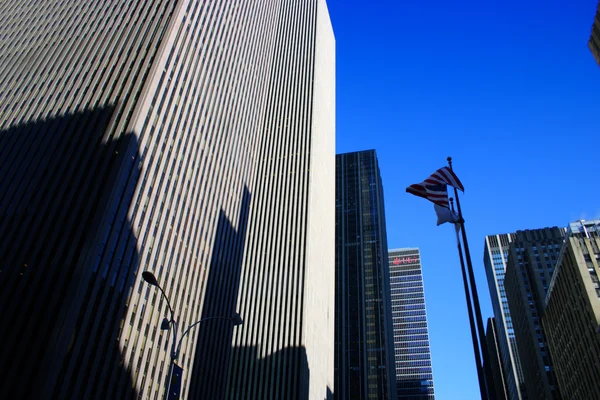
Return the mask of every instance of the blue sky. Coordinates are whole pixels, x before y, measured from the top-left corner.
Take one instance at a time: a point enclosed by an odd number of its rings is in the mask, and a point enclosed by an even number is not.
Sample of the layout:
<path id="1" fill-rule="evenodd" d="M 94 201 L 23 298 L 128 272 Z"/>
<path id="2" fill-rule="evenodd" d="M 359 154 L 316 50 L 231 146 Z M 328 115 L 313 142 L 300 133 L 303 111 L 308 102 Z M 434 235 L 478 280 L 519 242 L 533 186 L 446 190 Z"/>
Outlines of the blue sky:
<path id="1" fill-rule="evenodd" d="M 484 235 L 551 226 L 566 226 L 571 220 L 600 218 L 598 173 L 600 165 L 598 102 L 600 95 L 600 71 L 587 47 L 597 0 L 559 1 L 555 0 L 451 1 L 429 0 L 361 2 L 352 0 L 327 0 L 337 42 L 337 152 L 377 149 L 384 185 L 389 247 L 393 248 L 417 246 L 422 253 L 436 396 L 436 400 L 464 400 L 480 398 L 454 234 L 450 225 L 436 227 L 434 210 L 430 202 L 404 193 L 407 185 L 420 182 L 436 169 L 445 165 L 448 154 L 454 158 L 454 168 L 467 190 L 461 199 L 484 317 L 492 316 L 489 292 L 482 261 Z"/>

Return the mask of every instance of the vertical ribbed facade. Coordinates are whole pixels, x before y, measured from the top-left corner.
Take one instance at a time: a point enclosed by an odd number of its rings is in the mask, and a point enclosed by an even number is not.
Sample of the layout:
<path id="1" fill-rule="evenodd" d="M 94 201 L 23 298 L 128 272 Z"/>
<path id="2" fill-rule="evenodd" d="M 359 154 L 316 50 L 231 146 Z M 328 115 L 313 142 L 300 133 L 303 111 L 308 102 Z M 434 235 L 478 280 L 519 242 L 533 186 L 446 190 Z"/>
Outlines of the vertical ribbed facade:
<path id="1" fill-rule="evenodd" d="M 245 320 L 243 325 L 235 330 L 228 374 L 227 399 L 324 399 L 333 389 L 334 252 L 335 150 L 335 43 L 325 0 L 313 1 L 286 1 L 277 9 L 273 61 L 267 89 L 268 99 L 263 127 L 264 137 L 258 153 L 254 199 L 249 216 L 249 227 L 244 260 L 241 266 L 241 283 L 238 300 L 239 311 Z M 199 387 L 200 398 L 221 398 L 218 388 L 210 389 Z M 214 368 L 214 364 L 199 355 L 205 371 Z M 206 380 L 199 376 L 197 381 L 200 385 Z"/>
<path id="2" fill-rule="evenodd" d="M 515 234 L 486 235 L 484 247 L 484 263 L 496 325 L 496 329 L 503 369 L 508 391 L 507 395 L 510 400 L 523 400 L 522 389 L 523 377 L 520 365 L 512 321 L 504 284 L 506 269 L 506 264 L 508 260 L 510 243 L 515 239 Z"/>
<path id="3" fill-rule="evenodd" d="M 418 248 L 390 249 L 388 253 L 389 261 L 392 313 L 396 372 L 397 400 L 434 400 L 434 388 L 427 320 L 423 279 L 420 252 Z"/>
<path id="4" fill-rule="evenodd" d="M 355 399 L 396 399 L 394 352 L 389 273 L 383 187 L 375 150 L 357 152 L 336 155 L 336 189 L 335 282 L 335 398 L 340 400 Z"/>
<path id="5" fill-rule="evenodd" d="M 193 359 L 220 360 L 229 353 L 233 360 L 241 343 L 260 347 L 261 361 L 288 347 L 305 348 L 306 357 L 290 357 L 296 375 L 284 378 L 273 370 L 273 386 L 285 385 L 320 368 L 330 374 L 318 381 L 322 398 L 333 381 L 333 353 L 316 356 L 312 338 L 328 312 L 327 306 L 311 320 L 316 295 L 323 302 L 328 294 L 315 294 L 310 279 L 318 280 L 319 288 L 333 287 L 333 216 L 333 186 L 335 114 L 334 39 L 324 1 L 275 1 L 37 1 L 15 0 L 0 3 L 0 323 L 0 398 L 161 398 L 168 372 L 172 333 L 158 329 L 162 319 L 170 314 L 157 289 L 142 281 L 140 271 L 153 271 L 170 300 L 181 332 L 201 317 L 228 316 L 238 308 L 245 324 L 237 330 L 207 321 L 183 340 L 178 363 L 183 367 L 182 398 L 188 398 L 194 369 L 203 367 Z M 214 353 L 222 338 L 229 340 L 227 353 Z M 325 347 L 333 348 L 333 333 L 322 332 Z M 330 249 L 315 243 L 316 239 L 330 244 Z M 313 230 L 316 217 L 323 228 Z"/>
<path id="6" fill-rule="evenodd" d="M 569 225 L 566 240 L 559 257 L 556 268 L 548 289 L 542 323 L 548 339 L 549 348 L 552 355 L 559 388 L 564 398 L 579 400 L 600 398 L 600 362 L 600 280 L 600 220 L 574 222 Z"/>
<path id="7" fill-rule="evenodd" d="M 554 368 L 545 333 L 541 321 L 544 310 L 546 293 L 554 271 L 558 257 L 564 241 L 565 228 L 551 228 L 517 231 L 509 249 L 509 253 L 504 283 L 507 299 L 510 308 L 515 337 L 528 400 L 562 399 L 556 380 Z"/>

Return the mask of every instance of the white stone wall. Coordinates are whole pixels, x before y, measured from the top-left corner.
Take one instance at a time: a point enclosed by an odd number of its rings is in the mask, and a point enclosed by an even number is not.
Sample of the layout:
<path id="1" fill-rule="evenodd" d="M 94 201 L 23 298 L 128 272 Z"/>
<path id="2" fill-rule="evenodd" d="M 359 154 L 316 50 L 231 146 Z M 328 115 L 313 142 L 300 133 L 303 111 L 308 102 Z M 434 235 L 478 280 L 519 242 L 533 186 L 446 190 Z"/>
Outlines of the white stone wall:
<path id="1" fill-rule="evenodd" d="M 335 60 L 335 40 L 327 6 L 325 0 L 319 0 L 317 10 L 316 44 L 311 153 L 311 178 L 309 186 L 309 207 L 307 265 L 307 280 L 305 288 L 305 307 L 303 340 L 306 347 L 310 377 L 309 400 L 319 400 L 326 398 L 327 390 L 334 391 L 334 376 L 335 272 L 335 135 L 336 131 L 335 94 L 336 65 Z"/>

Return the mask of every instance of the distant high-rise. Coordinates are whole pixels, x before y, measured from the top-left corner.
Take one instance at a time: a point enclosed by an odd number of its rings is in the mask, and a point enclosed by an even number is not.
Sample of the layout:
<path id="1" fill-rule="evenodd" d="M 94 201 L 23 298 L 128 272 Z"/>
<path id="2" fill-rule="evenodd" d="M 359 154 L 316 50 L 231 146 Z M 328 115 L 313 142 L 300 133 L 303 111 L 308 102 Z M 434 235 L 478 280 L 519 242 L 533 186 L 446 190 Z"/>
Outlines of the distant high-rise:
<path id="1" fill-rule="evenodd" d="M 336 240 L 335 331 L 335 398 L 340 400 L 357 399 L 371 399 L 390 400 L 396 397 L 392 318 L 383 189 L 377 158 L 374 150 L 336 155 Z"/>
<path id="2" fill-rule="evenodd" d="M 600 64 L 600 3 L 599 1 L 591 31 L 590 38 L 588 42 L 588 46 L 592 53 L 599 66 Z"/>
<path id="3" fill-rule="evenodd" d="M 489 355 L 488 359 L 490 364 L 490 370 L 493 378 L 496 397 L 491 400 L 507 400 L 507 395 L 508 389 L 506 385 L 505 374 L 503 368 L 502 360 L 499 349 L 499 345 L 496 326 L 494 317 L 487 319 L 486 336 L 486 342 Z"/>
<path id="4" fill-rule="evenodd" d="M 552 228 L 518 231 L 514 234 L 514 239 L 510 245 L 504 285 L 509 306 L 524 380 L 524 387 L 528 400 L 556 400 L 561 398 L 558 386 L 556 382 L 555 372 L 545 333 L 541 321 L 545 305 L 546 292 L 554 271 L 559 254 L 564 241 L 565 228 Z"/>
<path id="5" fill-rule="evenodd" d="M 38 1 L 0 2 L 0 332 L 0 398 L 73 399 L 162 398 L 167 377 L 172 334 L 159 328 L 164 317 L 171 317 L 159 291 L 141 280 L 141 271 L 152 270 L 169 298 L 181 332 L 191 324 L 205 317 L 229 317 L 238 310 L 245 323 L 234 329 L 230 321 L 207 320 L 183 338 L 178 364 L 183 368 L 182 398 L 323 399 L 333 392 L 335 183 L 335 42 L 325 0 L 209 1 L 186 0 Z"/>
<path id="6" fill-rule="evenodd" d="M 403 248 L 388 251 L 389 263 L 392 312 L 396 373 L 397 400 L 431 400 L 435 399 L 425 301 L 423 280 L 419 248 Z"/>
<path id="7" fill-rule="evenodd" d="M 523 380 L 513 326 L 504 285 L 504 280 L 509 251 L 510 242 L 514 240 L 515 234 L 502 234 L 498 235 L 485 236 L 484 262 L 490 293 L 492 306 L 495 318 L 497 338 L 505 377 L 508 399 L 513 400 L 520 400 L 524 398 L 521 393 L 521 387 Z"/>
<path id="8" fill-rule="evenodd" d="M 600 365 L 598 361 L 600 357 L 600 286 L 599 282 L 600 270 L 600 220 L 574 222 L 569 225 L 566 241 L 561 253 L 547 293 L 545 310 L 542 321 L 547 337 L 555 368 L 558 385 L 565 399 L 600 399 Z"/>

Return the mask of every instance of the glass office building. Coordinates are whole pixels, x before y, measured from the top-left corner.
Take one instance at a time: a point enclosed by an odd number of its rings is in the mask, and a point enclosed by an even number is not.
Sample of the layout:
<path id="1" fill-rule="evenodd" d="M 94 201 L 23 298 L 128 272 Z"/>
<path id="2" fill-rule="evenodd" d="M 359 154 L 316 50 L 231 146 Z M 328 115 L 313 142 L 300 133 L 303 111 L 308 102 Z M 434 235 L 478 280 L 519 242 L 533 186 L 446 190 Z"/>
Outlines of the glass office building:
<path id="1" fill-rule="evenodd" d="M 395 356 L 397 397 L 398 400 L 431 400 L 435 399 L 427 320 L 420 252 L 418 248 L 403 248 L 399 249 L 389 250 L 389 259 L 390 279 Z"/>
<path id="2" fill-rule="evenodd" d="M 513 400 L 521 400 L 525 397 L 521 393 L 524 380 L 518 356 L 518 351 L 509 307 L 504 284 L 504 280 L 509 253 L 510 242 L 515 241 L 515 234 L 486 235 L 484 247 L 484 263 L 496 325 L 498 342 L 506 384 L 508 399 Z"/>
<path id="3" fill-rule="evenodd" d="M 336 155 L 336 277 L 335 296 L 336 300 L 335 329 L 335 397 L 340 400 L 357 399 L 369 399 L 390 400 L 396 398 L 394 360 L 386 229 L 382 183 L 375 150 L 357 152 Z"/>

